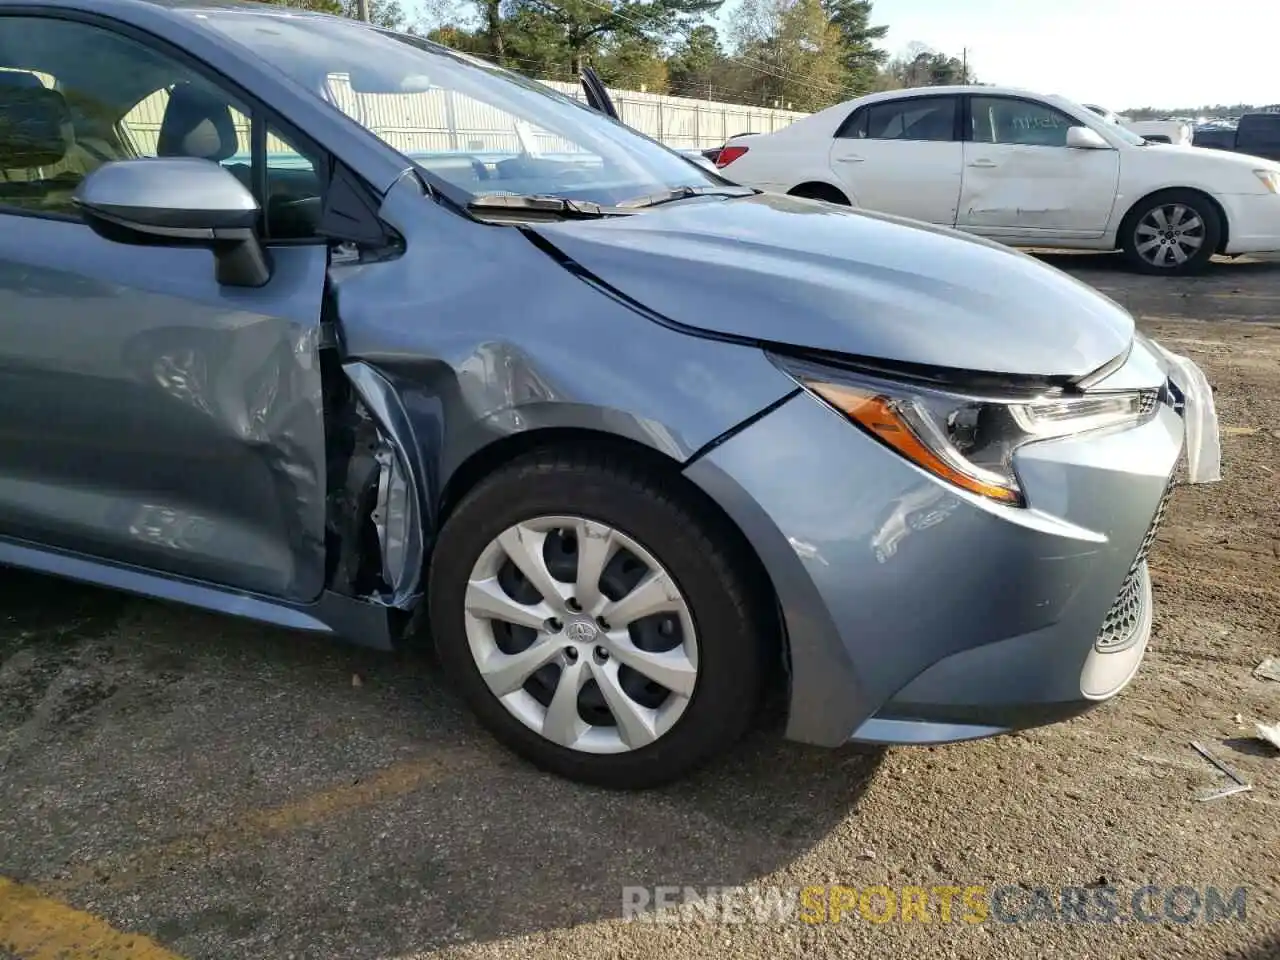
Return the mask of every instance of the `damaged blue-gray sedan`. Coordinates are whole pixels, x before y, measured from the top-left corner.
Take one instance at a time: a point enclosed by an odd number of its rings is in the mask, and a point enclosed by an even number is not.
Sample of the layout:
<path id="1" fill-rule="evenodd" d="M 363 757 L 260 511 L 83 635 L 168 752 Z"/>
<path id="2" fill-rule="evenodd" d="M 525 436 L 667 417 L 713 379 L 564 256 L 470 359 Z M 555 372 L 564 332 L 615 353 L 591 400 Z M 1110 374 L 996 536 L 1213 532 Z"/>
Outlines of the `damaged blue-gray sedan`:
<path id="1" fill-rule="evenodd" d="M 286 8 L 130 0 L 0 0 L 0 562 L 379 647 L 428 638 L 451 684 L 499 739 L 540 766 L 587 782 L 638 788 L 673 779 L 734 745 L 772 684 L 786 693 L 788 737 L 811 744 L 952 742 L 1065 719 L 1117 694 L 1140 666 L 1152 625 L 1146 557 L 1189 432 L 1214 431 L 1199 371 L 1136 334 L 1131 317 L 1111 301 L 1030 257 L 944 230 L 744 188 L 546 86 L 415 38 Z"/>

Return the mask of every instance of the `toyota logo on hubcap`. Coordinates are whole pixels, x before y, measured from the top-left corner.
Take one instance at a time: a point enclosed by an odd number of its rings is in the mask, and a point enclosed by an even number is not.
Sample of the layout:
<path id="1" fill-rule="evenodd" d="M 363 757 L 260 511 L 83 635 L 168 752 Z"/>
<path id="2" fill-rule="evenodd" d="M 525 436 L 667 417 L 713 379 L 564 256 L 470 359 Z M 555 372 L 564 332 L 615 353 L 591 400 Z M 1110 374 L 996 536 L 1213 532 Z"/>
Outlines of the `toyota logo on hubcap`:
<path id="1" fill-rule="evenodd" d="M 598 631 L 595 625 L 589 621 L 583 620 L 571 622 L 566 628 L 566 634 L 568 638 L 576 642 L 583 643 L 590 642 L 595 639 Z"/>

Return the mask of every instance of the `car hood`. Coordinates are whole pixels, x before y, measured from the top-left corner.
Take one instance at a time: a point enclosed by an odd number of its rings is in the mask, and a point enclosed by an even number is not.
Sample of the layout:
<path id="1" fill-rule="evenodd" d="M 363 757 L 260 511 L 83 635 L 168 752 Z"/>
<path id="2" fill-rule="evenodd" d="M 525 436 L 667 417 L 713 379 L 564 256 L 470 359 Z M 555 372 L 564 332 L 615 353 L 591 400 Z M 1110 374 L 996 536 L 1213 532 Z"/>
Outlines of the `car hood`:
<path id="1" fill-rule="evenodd" d="M 1163 163 L 1177 163 L 1179 172 L 1193 171 L 1211 176 L 1215 173 L 1239 176 L 1235 185 L 1222 184 L 1221 193 L 1253 193 L 1264 195 L 1268 193 L 1252 172 L 1256 170 L 1269 170 L 1280 173 L 1280 164 L 1275 161 L 1242 152 L 1192 144 L 1167 145 L 1157 143 L 1141 149 L 1140 156 L 1148 155 L 1148 150 L 1157 149 L 1150 156 L 1159 156 Z"/>
<path id="2" fill-rule="evenodd" d="M 983 372 L 1031 376 L 1078 377 L 1093 371 L 1126 350 L 1133 339 L 1133 318 L 1117 304 L 1064 273 L 1007 247 L 952 231 L 891 217 L 773 193 L 740 199 L 705 198 L 666 205 L 628 217 L 534 225 L 529 228 L 601 282 L 669 320 L 707 333 L 875 359 Z"/>

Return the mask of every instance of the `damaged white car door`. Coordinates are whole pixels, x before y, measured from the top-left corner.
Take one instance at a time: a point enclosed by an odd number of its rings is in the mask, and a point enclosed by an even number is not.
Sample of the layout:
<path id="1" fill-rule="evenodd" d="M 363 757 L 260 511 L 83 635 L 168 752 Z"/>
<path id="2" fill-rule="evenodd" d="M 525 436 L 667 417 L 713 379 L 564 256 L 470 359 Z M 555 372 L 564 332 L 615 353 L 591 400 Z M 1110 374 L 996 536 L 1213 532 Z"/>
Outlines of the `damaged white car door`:
<path id="1" fill-rule="evenodd" d="M 1105 234 L 1115 202 L 1120 170 L 1120 152 L 1106 144 L 1084 149 L 1068 145 L 1068 129 L 1084 125 L 1057 108 L 1035 99 L 1007 96 L 969 96 L 961 191 L 957 227 L 984 236 L 1030 242 L 1096 238 Z"/>

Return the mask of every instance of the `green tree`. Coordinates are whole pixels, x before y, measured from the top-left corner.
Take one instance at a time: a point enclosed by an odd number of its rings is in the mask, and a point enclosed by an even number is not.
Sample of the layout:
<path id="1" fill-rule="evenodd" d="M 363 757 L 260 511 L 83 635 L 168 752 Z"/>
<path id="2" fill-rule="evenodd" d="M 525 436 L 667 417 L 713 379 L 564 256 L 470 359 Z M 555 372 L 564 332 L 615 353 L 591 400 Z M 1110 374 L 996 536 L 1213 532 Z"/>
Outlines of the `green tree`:
<path id="1" fill-rule="evenodd" d="M 715 26 L 704 24 L 693 29 L 676 48 L 667 62 L 671 93 L 681 96 L 714 99 L 713 93 L 715 88 L 726 83 L 724 74 L 726 58 Z"/>
<path id="2" fill-rule="evenodd" d="M 657 43 L 648 39 L 623 36 L 608 44 L 595 59 L 594 64 L 601 78 L 608 86 L 659 94 L 668 92 L 668 66 Z"/>
<path id="3" fill-rule="evenodd" d="M 976 77 L 966 61 L 934 50 L 919 42 L 912 42 L 903 53 L 888 63 L 880 88 L 885 89 L 951 85 L 976 83 Z"/>
<path id="4" fill-rule="evenodd" d="M 596 0 L 510 0 L 514 11 L 543 20 L 559 28 L 569 55 L 571 69 L 576 73 L 604 48 L 606 40 L 620 41 L 625 38 L 660 43 L 674 33 L 690 29 L 699 18 L 720 8 L 723 0 Z"/>
<path id="5" fill-rule="evenodd" d="M 502 13 L 502 0 L 475 0 L 482 20 L 482 30 L 475 35 L 484 38 L 487 47 L 486 51 L 499 64 L 505 65 L 506 55 L 505 28 Z"/>
<path id="6" fill-rule="evenodd" d="M 838 101 L 846 87 L 843 46 L 839 30 L 828 18 L 820 0 L 744 0 L 731 22 L 730 30 L 736 51 L 731 74 L 734 88 L 749 102 L 797 110 L 816 110 Z"/>
<path id="7" fill-rule="evenodd" d="M 573 81 L 578 76 L 572 66 L 572 55 L 563 29 L 557 24 L 547 19 L 538 11 L 516 5 L 504 20 L 503 27 L 507 66 L 535 78 Z"/>
<path id="8" fill-rule="evenodd" d="M 489 53 L 490 47 L 489 39 L 483 32 L 471 31 L 459 26 L 451 24 L 445 24 L 429 31 L 426 35 L 429 40 L 458 51 L 473 55 L 485 56 Z"/>
<path id="9" fill-rule="evenodd" d="M 875 26 L 871 24 L 872 0 L 823 0 L 823 5 L 831 22 L 839 31 L 844 50 L 843 61 L 845 76 L 846 96 L 851 98 L 862 95 L 875 87 L 878 76 L 889 55 L 876 44 L 886 36 L 889 27 L 883 25 Z"/>

